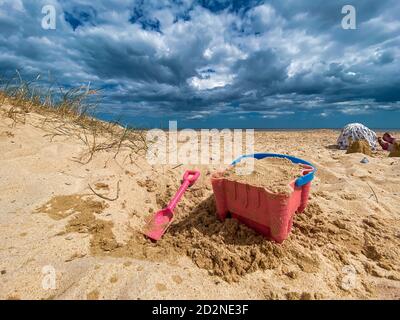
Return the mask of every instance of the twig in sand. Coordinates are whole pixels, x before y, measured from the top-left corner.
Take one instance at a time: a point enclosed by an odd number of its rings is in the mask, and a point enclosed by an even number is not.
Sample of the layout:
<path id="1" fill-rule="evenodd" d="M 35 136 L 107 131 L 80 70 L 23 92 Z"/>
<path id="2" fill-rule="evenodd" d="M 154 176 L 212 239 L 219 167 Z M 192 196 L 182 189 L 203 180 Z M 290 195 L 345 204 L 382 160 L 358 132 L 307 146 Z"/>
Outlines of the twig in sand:
<path id="1" fill-rule="evenodd" d="M 119 185 L 120 181 L 118 181 L 117 184 L 117 193 L 115 197 L 113 198 L 109 198 L 96 192 L 91 186 L 92 185 L 88 184 L 89 187 L 92 192 L 97 196 L 103 199 L 110 201 L 114 201 L 118 199 L 119 197 L 119 192 L 120 190 Z"/>
<path id="2" fill-rule="evenodd" d="M 377 203 L 379 203 L 379 200 L 374 190 L 368 182 L 366 182 L 369 187 L 373 193 L 373 194 L 375 197 Z"/>
<path id="3" fill-rule="evenodd" d="M 173 167 L 172 170 L 173 170 L 183 165 L 182 163 L 180 164 L 179 164 Z"/>

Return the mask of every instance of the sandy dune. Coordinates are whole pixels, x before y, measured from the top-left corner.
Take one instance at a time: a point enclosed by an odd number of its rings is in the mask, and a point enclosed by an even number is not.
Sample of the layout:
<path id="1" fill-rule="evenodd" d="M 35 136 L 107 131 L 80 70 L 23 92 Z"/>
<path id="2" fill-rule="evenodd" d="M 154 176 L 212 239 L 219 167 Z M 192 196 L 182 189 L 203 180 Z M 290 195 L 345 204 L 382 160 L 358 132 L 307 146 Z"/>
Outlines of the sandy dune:
<path id="1" fill-rule="evenodd" d="M 26 123 L 13 126 L 11 119 L 0 117 L 0 299 L 211 299 L 215 298 L 238 299 L 400 299 L 400 158 L 389 158 L 383 150 L 373 154 L 366 165 L 359 162 L 365 156 L 357 153 L 348 155 L 334 147 L 338 132 L 330 130 L 291 132 L 256 132 L 256 151 L 287 153 L 311 161 L 318 167 L 309 206 L 305 212 L 296 216 L 292 233 L 281 246 L 264 240 L 246 228 L 232 221 L 220 222 L 216 220 L 209 175 L 217 166 L 197 166 L 202 172 L 201 178 L 186 194 L 176 211 L 177 219 L 163 240 L 155 245 L 141 237 L 140 231 L 148 215 L 164 205 L 179 185 L 185 166 L 149 165 L 142 154 L 131 160 L 123 149 L 114 159 L 114 151 L 98 152 L 87 165 L 74 161 L 85 152 L 85 145 L 78 139 L 63 135 L 52 137 L 40 126 L 43 116 L 28 113 Z M 43 282 L 50 269 L 56 272 L 55 289 L 43 289 Z M 105 200 L 93 194 L 88 184 L 98 193 L 115 201 Z"/>

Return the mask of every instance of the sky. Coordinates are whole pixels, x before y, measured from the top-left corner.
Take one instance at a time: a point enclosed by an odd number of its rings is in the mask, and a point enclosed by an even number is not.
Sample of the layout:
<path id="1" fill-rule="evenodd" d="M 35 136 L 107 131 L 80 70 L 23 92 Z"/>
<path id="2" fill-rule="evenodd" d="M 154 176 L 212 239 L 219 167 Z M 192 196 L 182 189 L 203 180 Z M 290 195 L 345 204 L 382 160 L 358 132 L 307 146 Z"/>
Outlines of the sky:
<path id="1" fill-rule="evenodd" d="M 350 122 L 361 122 L 373 128 L 400 128 L 400 1 L 396 0 L 292 0 L 250 1 L 202 0 L 137 0 L 133 1 L 45 0 L 0 0 L 0 76 L 8 77 L 18 71 L 28 79 L 42 73 L 42 81 L 55 81 L 62 86 L 69 87 L 89 84 L 93 88 L 101 89 L 101 102 L 96 116 L 106 120 L 117 120 L 127 125 L 139 127 L 167 127 L 168 121 L 177 120 L 179 128 L 339 128 Z M 353 5 L 356 11 L 356 29 L 342 29 L 343 5 Z M 56 13 L 56 29 L 46 29 L 42 27 L 44 5 L 53 5 Z"/>

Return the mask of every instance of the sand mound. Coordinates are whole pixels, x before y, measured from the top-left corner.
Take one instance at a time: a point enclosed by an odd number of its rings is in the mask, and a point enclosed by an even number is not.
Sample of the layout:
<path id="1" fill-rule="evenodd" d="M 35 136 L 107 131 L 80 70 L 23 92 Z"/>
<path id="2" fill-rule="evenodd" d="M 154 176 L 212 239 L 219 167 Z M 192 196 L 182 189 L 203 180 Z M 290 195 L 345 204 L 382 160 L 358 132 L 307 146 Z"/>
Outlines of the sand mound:
<path id="1" fill-rule="evenodd" d="M 367 140 L 357 140 L 355 141 L 350 143 L 346 153 L 348 154 L 353 153 L 362 153 L 367 155 L 372 156 L 372 153 L 371 148 Z"/>
<path id="2" fill-rule="evenodd" d="M 223 173 L 223 177 L 229 180 L 247 184 L 254 186 L 263 187 L 274 193 L 287 194 L 291 192 L 289 185 L 293 180 L 300 176 L 303 169 L 301 165 L 295 164 L 289 160 L 284 158 L 265 158 L 258 160 L 254 160 L 254 169 L 251 173 L 242 175 L 238 173 L 237 169 L 246 166 L 246 159 L 243 160 L 235 166 L 229 168 Z"/>
<path id="3" fill-rule="evenodd" d="M 297 278 L 297 270 L 308 273 L 318 273 L 321 267 L 321 256 L 315 253 L 320 252 L 339 270 L 345 265 L 350 264 L 353 257 L 362 254 L 382 268 L 389 271 L 398 271 L 398 267 L 394 262 L 400 258 L 400 250 L 392 245 L 396 240 L 391 238 L 390 245 L 385 245 L 382 235 L 387 234 L 388 226 L 379 224 L 372 218 L 364 221 L 362 230 L 355 229 L 347 222 L 327 217 L 316 202 L 311 201 L 304 213 L 295 215 L 293 231 L 287 240 L 281 245 L 269 241 L 234 219 L 226 219 L 223 223 L 216 218 L 215 202 L 212 196 L 194 206 L 190 213 L 179 215 L 178 221 L 174 222 L 161 240 L 153 243 L 137 230 L 132 230 L 130 239 L 125 243 L 118 243 L 112 230 L 113 222 L 100 219 L 96 217 L 92 208 L 101 210 L 105 208 L 104 203 L 80 196 L 71 196 L 78 200 L 77 204 L 69 208 L 65 207 L 56 213 L 61 216 L 66 216 L 65 212 L 71 212 L 72 207 L 75 212 L 66 225 L 66 232 L 91 233 L 90 252 L 95 255 L 118 257 L 129 257 L 154 261 L 165 261 L 174 265 L 179 256 L 188 256 L 197 267 L 207 270 L 210 275 L 217 276 L 228 282 L 237 282 L 244 276 L 259 270 L 273 269 L 290 278 Z M 365 272 L 374 274 L 377 272 L 372 263 L 365 263 Z M 60 202 L 59 197 L 54 198 L 41 208 L 47 208 L 53 203 Z M 398 277 L 394 273 L 392 277 Z"/>
<path id="4" fill-rule="evenodd" d="M 228 219 L 222 222 L 217 219 L 215 213 L 215 204 L 212 197 L 196 208 L 192 214 L 180 222 L 172 226 L 168 233 L 162 241 L 162 245 L 172 245 L 177 251 L 189 256 L 198 267 L 208 270 L 210 275 L 215 275 L 220 277 L 229 282 L 234 281 L 238 281 L 240 277 L 260 269 L 262 270 L 274 268 L 279 264 L 279 260 L 283 257 L 283 252 L 281 248 L 273 243 L 266 240 L 252 230 L 241 224 L 235 219 Z"/>
<path id="5" fill-rule="evenodd" d="M 91 233 L 90 245 L 91 253 L 95 255 L 109 255 L 115 257 L 131 257 L 155 261 L 167 261 L 173 264 L 179 256 L 186 255 L 200 268 L 208 270 L 209 274 L 220 277 L 228 282 L 235 282 L 245 275 L 258 270 L 274 269 L 286 261 L 294 260 L 303 265 L 303 270 L 317 270 L 319 261 L 311 256 L 300 255 L 291 245 L 286 246 L 278 245 L 267 240 L 234 219 L 226 219 L 223 223 L 216 218 L 214 197 L 210 197 L 205 201 L 201 202 L 190 215 L 185 216 L 178 222 L 173 224 L 161 240 L 155 243 L 144 237 L 142 233 L 133 230 L 130 239 L 125 243 L 118 243 L 112 231 L 113 222 L 98 219 L 90 208 L 104 208 L 103 202 L 95 201 L 89 198 L 77 197 L 80 209 L 75 211 L 73 217 L 67 222 L 65 232 Z M 72 208 L 65 208 L 57 213 L 64 216 L 66 212 L 70 212 Z M 310 206 L 310 212 L 318 212 L 319 207 Z M 60 197 L 56 197 L 48 203 L 54 203 Z M 42 207 L 47 208 L 49 204 Z"/>

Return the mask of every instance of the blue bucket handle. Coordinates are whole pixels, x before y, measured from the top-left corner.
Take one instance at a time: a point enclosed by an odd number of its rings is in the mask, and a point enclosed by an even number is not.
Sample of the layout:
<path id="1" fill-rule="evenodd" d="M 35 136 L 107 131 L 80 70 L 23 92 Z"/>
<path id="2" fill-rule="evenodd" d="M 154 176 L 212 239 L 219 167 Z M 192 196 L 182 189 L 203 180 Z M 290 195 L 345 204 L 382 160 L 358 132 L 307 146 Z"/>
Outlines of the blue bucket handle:
<path id="1" fill-rule="evenodd" d="M 314 175 L 316 171 L 316 167 L 310 163 L 302 159 L 287 155 L 282 154 L 264 153 L 256 153 L 254 154 L 242 155 L 230 164 L 235 165 L 243 159 L 252 157 L 256 159 L 261 159 L 269 157 L 284 158 L 285 158 L 296 164 L 304 164 L 309 166 L 313 168 L 313 171 L 312 171 L 307 174 L 296 179 L 295 184 L 298 188 L 312 181 L 314 177 Z"/>

